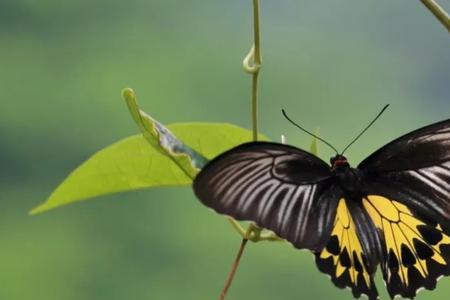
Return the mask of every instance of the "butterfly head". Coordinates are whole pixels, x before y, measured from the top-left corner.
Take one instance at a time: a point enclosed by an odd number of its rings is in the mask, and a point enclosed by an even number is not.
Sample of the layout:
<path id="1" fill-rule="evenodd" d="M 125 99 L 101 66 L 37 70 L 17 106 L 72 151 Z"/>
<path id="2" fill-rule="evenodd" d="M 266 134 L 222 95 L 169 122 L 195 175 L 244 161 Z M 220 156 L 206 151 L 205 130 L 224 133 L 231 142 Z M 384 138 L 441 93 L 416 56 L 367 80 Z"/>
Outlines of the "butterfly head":
<path id="1" fill-rule="evenodd" d="M 350 166 L 348 162 L 346 157 L 342 155 L 338 154 L 337 155 L 330 158 L 330 163 L 333 169 L 335 169 L 341 167 L 348 167 Z"/>

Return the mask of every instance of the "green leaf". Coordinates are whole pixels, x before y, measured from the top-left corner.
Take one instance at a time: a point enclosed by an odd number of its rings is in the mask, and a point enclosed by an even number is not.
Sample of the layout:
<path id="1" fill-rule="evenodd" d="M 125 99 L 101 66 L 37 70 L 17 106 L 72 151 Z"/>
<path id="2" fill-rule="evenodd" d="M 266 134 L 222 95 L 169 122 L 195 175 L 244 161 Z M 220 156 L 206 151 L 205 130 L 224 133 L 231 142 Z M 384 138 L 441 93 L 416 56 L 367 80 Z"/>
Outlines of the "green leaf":
<path id="1" fill-rule="evenodd" d="M 52 194 L 46 202 L 32 210 L 30 214 L 37 214 L 61 206 L 103 195 L 159 186 L 178 186 L 191 184 L 192 180 L 177 163 L 156 145 L 156 147 L 149 144 L 147 139 L 140 135 L 136 135 L 120 141 L 98 152 L 81 165 L 68 176 Z M 237 145 L 251 140 L 252 132 L 233 125 L 221 123 L 181 123 L 167 126 L 173 133 L 172 138 L 176 136 L 185 142 L 187 148 L 196 153 L 202 153 L 206 158 L 211 158 Z M 181 141 L 173 141 L 175 145 L 180 145 Z"/>
<path id="2" fill-rule="evenodd" d="M 221 130 L 221 124 L 212 125 L 206 129 L 201 123 L 189 123 L 193 128 L 188 128 L 183 132 L 183 138 L 179 139 L 167 128 L 140 109 L 133 89 L 125 88 L 122 93 L 132 116 L 147 141 L 159 151 L 172 159 L 189 177 L 194 178 L 202 167 L 207 163 L 206 157 L 211 158 L 223 151 L 224 146 L 233 145 L 249 141 L 251 140 L 247 135 L 237 143 L 233 130 L 227 132 Z M 206 148 L 198 144 L 198 135 L 208 139 L 215 142 L 211 144 L 208 144 Z M 259 134 L 258 139 L 262 140 L 267 139 L 263 136 Z M 221 135 L 221 140 L 217 140 L 217 132 Z M 194 140 L 189 140 L 189 136 L 193 136 Z M 194 130 L 196 135 L 191 135 Z M 240 129 L 237 126 L 233 129 Z M 195 124 L 200 124 L 196 128 Z"/>

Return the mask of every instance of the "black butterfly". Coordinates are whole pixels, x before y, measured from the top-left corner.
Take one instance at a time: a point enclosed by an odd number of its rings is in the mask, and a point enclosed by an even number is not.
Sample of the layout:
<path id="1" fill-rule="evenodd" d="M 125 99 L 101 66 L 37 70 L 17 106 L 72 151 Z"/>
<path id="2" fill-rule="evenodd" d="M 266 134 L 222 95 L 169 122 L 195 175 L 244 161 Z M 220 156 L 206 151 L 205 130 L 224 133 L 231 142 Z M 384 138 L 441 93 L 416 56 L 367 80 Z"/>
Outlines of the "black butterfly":
<path id="1" fill-rule="evenodd" d="M 202 202 L 219 213 L 228 215 L 238 220 L 248 220 L 274 232 L 291 243 L 297 248 L 306 248 L 314 252 L 319 270 L 330 275 L 334 284 L 340 288 L 349 287 L 356 298 L 364 294 L 371 300 L 379 298 L 373 279 L 378 265 L 380 264 L 389 294 L 393 298 L 397 295 L 412 299 L 421 288 L 433 290 L 439 277 L 450 275 L 450 119 L 417 130 L 398 138 L 375 152 L 359 164 L 357 168 L 352 168 L 343 155 L 337 155 L 331 159 L 331 166 L 312 154 L 292 146 L 267 142 L 251 142 L 236 147 L 216 157 L 199 173 L 194 182 L 194 191 Z"/>

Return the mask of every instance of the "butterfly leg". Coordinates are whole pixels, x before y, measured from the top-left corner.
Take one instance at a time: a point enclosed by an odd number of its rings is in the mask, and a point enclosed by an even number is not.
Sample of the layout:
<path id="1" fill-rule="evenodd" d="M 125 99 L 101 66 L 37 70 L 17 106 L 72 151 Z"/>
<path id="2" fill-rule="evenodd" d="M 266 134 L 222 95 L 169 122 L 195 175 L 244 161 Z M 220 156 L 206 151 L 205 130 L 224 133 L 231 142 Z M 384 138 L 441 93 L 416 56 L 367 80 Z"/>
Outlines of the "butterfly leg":
<path id="1" fill-rule="evenodd" d="M 259 241 L 263 241 L 278 242 L 285 242 L 285 240 L 279 237 L 275 234 L 272 232 L 263 232 L 260 236 L 260 237 Z"/>
<path id="2" fill-rule="evenodd" d="M 244 229 L 239 222 L 231 218 L 228 218 L 228 220 L 232 226 L 238 233 L 241 237 L 256 243 L 256 242 L 265 241 L 284 241 L 284 240 L 275 235 L 273 232 L 267 231 L 266 233 L 266 231 L 255 224 L 251 222 L 247 230 Z"/>
<path id="3" fill-rule="evenodd" d="M 240 235 L 244 238 L 246 234 L 246 230 L 242 227 L 240 223 L 232 218 L 228 218 L 228 220 L 232 226 L 238 233 Z"/>

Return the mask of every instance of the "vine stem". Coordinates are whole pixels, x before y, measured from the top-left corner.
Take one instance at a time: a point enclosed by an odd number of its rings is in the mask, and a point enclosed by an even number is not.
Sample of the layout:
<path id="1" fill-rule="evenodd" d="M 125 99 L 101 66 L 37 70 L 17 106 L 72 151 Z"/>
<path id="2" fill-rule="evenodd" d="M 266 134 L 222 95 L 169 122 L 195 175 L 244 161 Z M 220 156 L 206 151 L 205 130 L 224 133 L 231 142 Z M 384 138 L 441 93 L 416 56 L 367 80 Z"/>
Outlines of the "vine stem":
<path id="1" fill-rule="evenodd" d="M 431 12 L 442 24 L 450 33 L 450 17 L 446 11 L 434 0 L 420 0 Z"/>
<path id="2" fill-rule="evenodd" d="M 252 222 L 247 229 L 243 237 L 242 241 L 234 261 L 232 265 L 231 270 L 228 275 L 227 279 L 220 295 L 218 299 L 223 300 L 226 298 L 229 288 L 230 288 L 236 273 L 239 266 L 240 261 L 244 253 L 245 248 L 249 240 L 256 242 L 261 240 L 261 228 L 254 224 Z M 268 240 L 277 241 L 278 238 L 274 236 L 263 237 L 264 240 Z"/>
<path id="3" fill-rule="evenodd" d="M 248 54 L 245 58 L 243 62 L 243 67 L 246 72 L 252 75 L 252 123 L 253 139 L 255 142 L 258 138 L 258 91 L 259 75 L 262 63 L 260 40 L 259 0 L 253 0 L 254 30 L 254 43 L 251 49 Z"/>
<path id="4" fill-rule="evenodd" d="M 219 300 L 224 300 L 231 285 L 237 270 L 239 266 L 240 261 L 244 252 L 246 244 L 247 244 L 248 240 L 248 239 L 243 238 L 241 244 L 230 272 L 227 279 L 224 287 L 219 297 Z"/>
<path id="5" fill-rule="evenodd" d="M 255 142 L 258 138 L 258 92 L 259 74 L 262 62 L 261 54 L 260 39 L 260 25 L 259 14 L 260 16 L 259 7 L 259 0 L 253 0 L 254 29 L 254 46 L 252 47 L 253 51 L 253 64 L 254 66 L 252 74 L 252 121 L 253 139 Z"/>
<path id="6" fill-rule="evenodd" d="M 259 17 L 260 15 L 259 8 L 260 0 L 253 0 L 253 11 L 254 43 L 250 51 L 243 61 L 243 67 L 246 72 L 252 75 L 252 97 L 251 101 L 252 105 L 251 109 L 253 141 L 258 141 L 258 97 L 259 75 L 262 63 L 260 41 L 260 21 Z M 243 236 L 239 249 L 228 276 L 223 289 L 219 297 L 219 300 L 224 300 L 232 283 L 249 239 L 255 242 L 261 240 L 261 233 L 262 229 L 255 224 L 251 223 Z M 233 226 L 242 234 L 242 229 L 234 220 L 230 220 Z M 277 237 L 268 236 L 266 240 L 277 240 Z"/>

